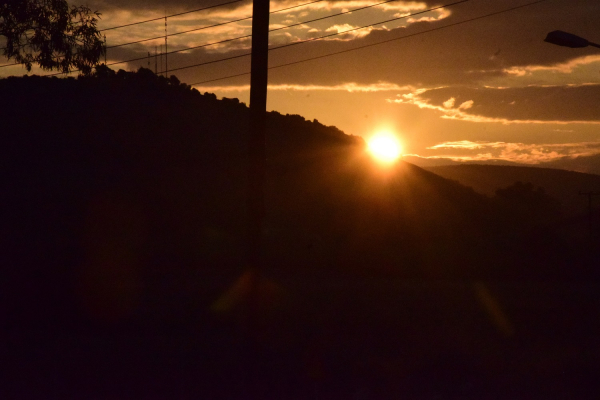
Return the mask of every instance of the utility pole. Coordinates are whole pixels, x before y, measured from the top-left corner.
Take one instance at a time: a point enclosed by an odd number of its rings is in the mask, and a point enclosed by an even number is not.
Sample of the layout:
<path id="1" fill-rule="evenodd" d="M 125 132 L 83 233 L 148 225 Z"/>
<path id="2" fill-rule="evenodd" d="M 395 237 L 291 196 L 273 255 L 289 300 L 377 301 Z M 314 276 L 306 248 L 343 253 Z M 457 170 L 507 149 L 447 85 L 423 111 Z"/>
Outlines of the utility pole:
<path id="1" fill-rule="evenodd" d="M 583 192 L 579 191 L 579 195 L 586 196 L 588 197 L 588 218 L 589 232 L 591 238 L 592 236 L 592 197 L 600 195 L 600 192 L 591 192 L 593 191 L 587 192 Z"/>
<path id="2" fill-rule="evenodd" d="M 257 392 L 253 393 L 258 387 L 261 364 L 261 354 L 252 342 L 252 337 L 258 333 L 260 316 L 259 311 L 259 287 L 262 271 L 262 226 L 265 213 L 264 196 L 264 184 L 266 151 L 265 150 L 266 110 L 268 71 L 269 0 L 253 0 L 252 42 L 251 63 L 249 132 L 248 141 L 248 175 L 247 198 L 247 266 L 250 276 L 250 284 L 246 306 L 247 313 L 246 318 L 246 343 L 248 375 L 249 382 L 252 388 L 249 398 L 260 398 Z"/>
<path id="3" fill-rule="evenodd" d="M 269 0 L 253 0 L 252 40 L 251 67 L 250 109 L 248 155 L 249 166 L 248 174 L 247 201 L 248 223 L 248 248 L 247 261 L 255 276 L 260 272 L 262 260 L 262 245 L 261 236 L 264 213 L 264 197 L 265 153 L 266 107 L 267 98 L 268 64 L 269 15 L 270 7 Z"/>

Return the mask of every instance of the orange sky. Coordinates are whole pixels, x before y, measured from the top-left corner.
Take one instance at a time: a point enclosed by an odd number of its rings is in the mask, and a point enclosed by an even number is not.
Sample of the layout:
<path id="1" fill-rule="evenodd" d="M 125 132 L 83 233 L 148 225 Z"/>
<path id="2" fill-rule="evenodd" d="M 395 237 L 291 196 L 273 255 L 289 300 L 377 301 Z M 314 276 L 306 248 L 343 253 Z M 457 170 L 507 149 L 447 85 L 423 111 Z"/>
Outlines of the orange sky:
<path id="1" fill-rule="evenodd" d="M 470 0 L 451 5 L 456 2 L 358 0 L 354 1 L 320 1 L 271 15 L 271 30 L 270 43 L 272 47 L 342 32 L 335 36 L 270 51 L 270 67 L 317 57 L 323 58 L 269 70 L 268 109 L 315 119 L 326 125 L 334 125 L 347 133 L 367 138 L 380 130 L 391 130 L 399 136 L 405 152 L 426 157 L 448 157 L 458 159 L 500 159 L 533 164 L 568 156 L 600 154 L 600 49 L 590 47 L 578 49 L 564 48 L 542 42 L 548 32 L 559 28 L 600 43 L 600 3 L 596 0 L 550 0 L 491 16 L 483 16 L 530 3 L 535 0 Z M 251 2 L 241 2 L 167 19 L 169 34 L 240 19 L 235 23 L 168 37 L 169 51 L 250 35 Z M 191 84 L 249 72 L 249 56 L 202 66 L 185 68 L 199 63 L 249 53 L 251 40 L 247 37 L 216 45 L 186 50 L 168 55 L 169 70 L 182 81 Z M 223 0 L 90 0 L 86 4 L 102 13 L 101 29 L 227 2 Z M 164 35 L 164 20 L 105 31 L 108 46 Z M 201 92 L 214 92 L 220 97 L 236 97 L 248 104 L 250 76 L 246 75 L 194 85 Z M 147 56 L 164 43 L 164 38 L 108 49 L 107 63 Z M 140 66 L 155 68 L 153 59 L 112 65 L 113 69 L 135 70 Z M 308 3 L 312 0 L 271 1 L 271 11 Z M 17 66 L 0 68 L 0 76 L 23 75 L 25 70 Z M 312 22 L 307 21 L 376 4 L 383 4 Z"/>

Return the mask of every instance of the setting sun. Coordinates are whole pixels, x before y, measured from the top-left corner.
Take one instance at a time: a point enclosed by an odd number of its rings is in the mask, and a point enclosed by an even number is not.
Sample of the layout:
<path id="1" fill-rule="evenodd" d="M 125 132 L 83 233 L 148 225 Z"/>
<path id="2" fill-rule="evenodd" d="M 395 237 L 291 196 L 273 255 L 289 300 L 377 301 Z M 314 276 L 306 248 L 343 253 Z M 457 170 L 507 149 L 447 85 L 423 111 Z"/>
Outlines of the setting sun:
<path id="1" fill-rule="evenodd" d="M 400 144 L 395 135 L 387 132 L 382 132 L 372 136 L 368 142 L 368 148 L 371 154 L 380 161 L 389 163 L 395 161 L 400 157 L 402 149 Z"/>

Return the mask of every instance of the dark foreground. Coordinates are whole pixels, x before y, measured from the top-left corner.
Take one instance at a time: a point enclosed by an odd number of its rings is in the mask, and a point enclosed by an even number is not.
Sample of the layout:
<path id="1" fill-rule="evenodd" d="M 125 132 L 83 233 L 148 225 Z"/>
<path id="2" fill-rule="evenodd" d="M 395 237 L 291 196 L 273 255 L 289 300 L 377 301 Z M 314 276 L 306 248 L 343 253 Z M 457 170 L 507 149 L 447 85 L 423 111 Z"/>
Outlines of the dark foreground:
<path id="1" fill-rule="evenodd" d="M 169 282 L 199 296 L 178 299 L 182 293 L 145 300 L 125 318 L 108 314 L 91 316 L 56 308 L 51 299 L 35 299 L 35 320 L 22 315 L 8 327 L 7 354 L 3 362 L 6 371 L 3 398 L 182 399 L 200 398 L 244 399 L 248 398 L 303 399 L 468 398 L 597 398 L 600 348 L 598 342 L 600 302 L 597 283 L 537 283 L 382 280 L 378 279 L 347 280 L 299 276 L 261 281 L 255 306 L 249 310 L 242 283 L 219 303 L 209 301 L 219 296 L 216 288 L 227 289 L 226 278 Z"/>
<path id="2" fill-rule="evenodd" d="M 201 94 L 172 77 L 168 80 L 143 69 L 135 73 L 104 70 L 93 77 L 77 79 L 13 78 L 0 81 L 0 108 L 6 117 L 0 133 L 0 324 L 0 399 L 246 399 L 549 398 L 597 398 L 595 378 L 599 375 L 600 247 L 599 220 L 589 219 L 585 210 L 570 215 L 556 199 L 530 183 L 516 182 L 488 197 L 403 161 L 384 169 L 367 156 L 363 140 L 296 115 L 267 115 L 267 161 L 265 181 L 264 272 L 256 284 L 245 272 L 247 107 L 236 99 L 217 100 L 215 94 Z"/>

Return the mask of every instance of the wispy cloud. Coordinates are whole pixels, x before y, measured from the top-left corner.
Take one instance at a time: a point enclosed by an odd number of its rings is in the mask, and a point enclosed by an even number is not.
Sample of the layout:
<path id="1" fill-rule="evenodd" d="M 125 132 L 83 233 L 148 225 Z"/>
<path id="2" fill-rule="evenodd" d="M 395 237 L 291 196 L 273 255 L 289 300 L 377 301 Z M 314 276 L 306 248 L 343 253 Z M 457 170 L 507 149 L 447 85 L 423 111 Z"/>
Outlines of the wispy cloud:
<path id="1" fill-rule="evenodd" d="M 559 63 L 551 65 L 541 65 L 519 66 L 515 66 L 508 68 L 506 68 L 502 71 L 510 75 L 523 76 L 529 75 L 535 72 L 546 71 L 568 74 L 573 72 L 576 68 L 587 65 L 600 62 L 600 55 L 588 55 L 586 56 L 576 58 L 563 63 Z"/>
<path id="2" fill-rule="evenodd" d="M 335 85 L 311 85 L 287 84 L 269 85 L 267 90 L 276 91 L 334 91 L 357 92 L 372 92 L 401 91 L 410 90 L 413 88 L 406 86 L 400 86 L 396 84 L 384 82 L 377 82 L 379 83 L 367 84 L 347 83 Z M 250 90 L 250 85 L 228 86 L 202 86 L 198 85 L 197 88 L 210 92 L 244 92 Z"/>
<path id="3" fill-rule="evenodd" d="M 426 148 L 435 150 L 440 149 L 460 149 L 477 150 L 487 148 L 495 148 L 502 147 L 507 143 L 501 142 L 476 142 L 465 140 L 460 141 L 453 141 L 445 142 L 432 146 Z"/>
<path id="4" fill-rule="evenodd" d="M 590 84 L 568 85 L 541 85 L 512 88 L 498 87 L 484 87 L 476 88 L 454 87 L 421 88 L 397 95 L 395 98 L 387 99 L 390 103 L 414 105 L 422 109 L 427 109 L 437 111 L 441 118 L 479 123 L 516 124 L 556 124 L 560 125 L 571 124 L 600 124 L 600 115 L 597 111 L 597 99 L 600 94 L 600 84 Z M 586 107 L 580 106 L 587 103 Z"/>
<path id="5" fill-rule="evenodd" d="M 556 160 L 566 157 L 573 158 L 583 156 L 589 156 L 600 154 L 600 142 L 559 143 L 547 144 L 527 144 L 523 143 L 476 141 L 463 140 L 457 141 L 443 142 L 427 148 L 429 150 L 434 150 L 443 154 L 440 154 L 425 158 L 446 158 L 458 161 L 468 161 L 499 160 L 530 164 L 536 164 Z"/>
<path id="6" fill-rule="evenodd" d="M 335 39 L 342 41 L 346 41 L 351 40 L 368 35 L 373 29 L 372 27 L 368 27 L 360 29 L 357 29 L 358 27 L 347 24 L 338 25 L 336 24 L 326 29 L 325 32 L 330 33 L 337 33 L 341 35 Z"/>

